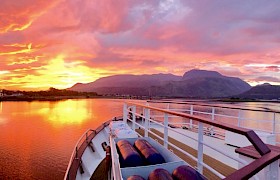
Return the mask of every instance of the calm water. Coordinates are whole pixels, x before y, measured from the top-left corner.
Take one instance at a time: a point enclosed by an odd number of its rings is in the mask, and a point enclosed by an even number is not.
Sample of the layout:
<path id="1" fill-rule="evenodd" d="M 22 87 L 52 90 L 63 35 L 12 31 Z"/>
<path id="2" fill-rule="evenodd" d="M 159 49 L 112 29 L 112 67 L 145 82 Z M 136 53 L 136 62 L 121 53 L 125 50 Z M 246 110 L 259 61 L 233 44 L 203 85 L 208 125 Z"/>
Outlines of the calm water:
<path id="1" fill-rule="evenodd" d="M 116 116 L 121 116 L 123 101 L 119 100 L 93 99 L 86 99 L 84 100 L 69 100 L 53 102 L 0 102 L 0 179 L 63 179 L 72 151 L 76 142 L 85 131 L 90 128 L 96 128 L 103 122 Z M 270 103 L 269 105 L 262 103 L 244 103 L 238 105 L 259 108 L 266 108 L 279 109 L 279 104 Z"/>
<path id="2" fill-rule="evenodd" d="M 73 148 L 80 136 L 89 128 L 96 128 L 103 122 L 115 116 L 121 115 L 123 102 L 115 100 L 95 99 L 88 99 L 86 100 L 71 100 L 52 102 L 0 102 L 0 173 L 0 179 L 63 179 Z"/>

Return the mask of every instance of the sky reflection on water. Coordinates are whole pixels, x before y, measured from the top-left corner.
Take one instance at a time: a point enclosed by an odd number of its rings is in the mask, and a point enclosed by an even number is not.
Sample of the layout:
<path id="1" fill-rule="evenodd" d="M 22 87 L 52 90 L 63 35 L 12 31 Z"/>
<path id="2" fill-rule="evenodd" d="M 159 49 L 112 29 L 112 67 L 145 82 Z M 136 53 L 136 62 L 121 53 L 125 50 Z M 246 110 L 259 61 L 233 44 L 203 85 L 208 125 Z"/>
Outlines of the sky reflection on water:
<path id="1" fill-rule="evenodd" d="M 123 100 L 101 99 L 80 99 L 78 100 L 50 101 L 18 102 L 0 102 L 0 179 L 62 179 L 75 144 L 82 134 L 89 128 L 93 129 L 97 128 L 100 124 L 116 116 L 122 115 Z M 253 113 L 251 114 L 244 114 L 244 116 L 254 118 L 263 116 Z M 244 103 L 239 106 L 260 106 L 261 104 Z M 162 107 L 166 108 L 166 104 Z M 278 115 L 276 118 L 280 120 Z M 234 112 L 230 111 L 231 115 Z M 266 126 L 271 128 L 271 125 Z M 273 117 L 267 117 L 271 119 Z"/>
<path id="2" fill-rule="evenodd" d="M 50 102 L 46 101 L 42 102 L 37 101 L 31 102 L 5 102 L 1 103 L 0 120 L 0 159 L 0 179 L 63 179 L 66 168 L 75 144 L 82 134 L 89 128 L 95 129 L 103 122 L 121 114 L 123 101 L 104 99 L 85 99 L 83 100 L 76 100 L 54 101 Z"/>
<path id="3" fill-rule="evenodd" d="M 43 116 L 45 120 L 46 120 L 54 126 L 56 127 L 59 126 L 70 125 L 81 124 L 89 120 L 95 116 L 89 107 L 89 106 L 87 101 L 82 101 L 68 100 L 66 101 L 62 101 L 51 103 L 50 102 L 49 107 L 45 107 L 38 110 L 38 113 Z"/>

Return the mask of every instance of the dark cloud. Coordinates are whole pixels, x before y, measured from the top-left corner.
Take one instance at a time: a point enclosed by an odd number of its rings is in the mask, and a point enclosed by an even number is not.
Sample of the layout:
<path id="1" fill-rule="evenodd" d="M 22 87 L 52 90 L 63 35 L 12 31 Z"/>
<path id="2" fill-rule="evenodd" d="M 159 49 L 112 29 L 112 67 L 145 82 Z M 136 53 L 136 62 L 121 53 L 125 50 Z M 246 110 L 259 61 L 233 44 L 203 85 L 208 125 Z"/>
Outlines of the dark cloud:
<path id="1" fill-rule="evenodd" d="M 274 72 L 280 72 L 280 65 L 278 66 L 268 66 L 267 65 L 266 70 Z"/>
<path id="2" fill-rule="evenodd" d="M 261 76 L 256 78 L 253 80 L 258 82 L 261 81 L 272 82 L 279 83 L 280 82 L 280 78 L 268 76 Z"/>

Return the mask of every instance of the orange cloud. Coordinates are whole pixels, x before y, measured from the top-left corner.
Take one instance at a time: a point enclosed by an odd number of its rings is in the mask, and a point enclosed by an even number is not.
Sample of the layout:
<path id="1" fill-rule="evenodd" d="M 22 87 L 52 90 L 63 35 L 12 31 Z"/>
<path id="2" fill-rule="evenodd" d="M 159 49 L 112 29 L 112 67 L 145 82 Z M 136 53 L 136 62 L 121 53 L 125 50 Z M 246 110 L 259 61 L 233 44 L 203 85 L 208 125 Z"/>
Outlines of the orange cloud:
<path id="1" fill-rule="evenodd" d="M 61 55 L 48 61 L 48 64 L 35 68 L 30 68 L 16 69 L 11 72 L 12 74 L 5 76 L 9 77 L 5 82 L 9 82 L 8 88 L 13 89 L 20 84 L 23 89 L 31 89 L 35 90 L 44 89 L 48 89 L 49 87 L 62 88 L 70 87 L 77 82 L 82 82 L 87 83 L 95 80 L 101 76 L 99 75 L 106 72 L 106 70 L 98 69 L 93 69 L 85 66 L 83 61 L 75 61 L 67 63 L 65 59 L 67 57 Z"/>
<path id="2" fill-rule="evenodd" d="M 26 29 L 30 27 L 34 20 L 41 15 L 47 11 L 57 3 L 57 0 L 43 1 L 45 0 L 27 0 L 23 2 L 21 2 L 10 0 L 3 0 L 2 2 L 1 0 L 0 15 L 0 33 L 6 33 L 10 31 L 21 31 Z"/>
<path id="3" fill-rule="evenodd" d="M 5 46 L 8 47 L 14 47 L 18 49 L 20 50 L 12 51 L 4 52 L 0 53 L 0 57 L 2 55 L 12 55 L 16 54 L 25 53 L 31 52 L 31 49 L 32 43 L 30 43 L 26 45 L 15 44 L 9 45 L 4 45 L 5 48 Z"/>

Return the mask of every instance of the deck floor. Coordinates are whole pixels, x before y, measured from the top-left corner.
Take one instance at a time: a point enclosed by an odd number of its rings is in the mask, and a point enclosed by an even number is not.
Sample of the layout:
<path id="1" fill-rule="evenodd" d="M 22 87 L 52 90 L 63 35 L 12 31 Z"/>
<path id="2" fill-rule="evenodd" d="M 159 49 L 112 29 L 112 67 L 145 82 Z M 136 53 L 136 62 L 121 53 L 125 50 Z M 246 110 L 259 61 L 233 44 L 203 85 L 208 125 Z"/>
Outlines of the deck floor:
<path id="1" fill-rule="evenodd" d="M 106 160 L 104 159 L 97 168 L 90 179 L 91 180 L 108 180 L 108 173 L 106 169 Z"/>
<path id="2" fill-rule="evenodd" d="M 209 156 L 205 154 L 204 153 L 203 158 L 204 163 L 205 163 L 225 176 L 227 176 L 237 170 L 233 168 Z M 184 150 L 185 151 L 194 156 L 197 157 L 197 151 L 193 148 L 183 143 L 182 143 L 175 139 L 169 136 L 168 141 Z M 196 162 L 181 152 L 174 148 L 170 146 L 169 145 L 168 149 L 171 149 L 175 154 L 188 163 L 192 166 L 195 167 L 197 166 Z M 218 177 L 210 171 L 208 169 L 204 168 L 203 171 L 204 176 L 205 176 L 209 179 L 221 179 Z M 163 141 L 159 139 L 155 136 L 152 134 L 150 132 L 148 136 L 154 139 L 157 139 L 159 143 L 163 144 Z M 155 129 L 151 129 L 154 133 L 161 137 L 163 137 L 163 133 Z M 140 129 L 137 129 L 136 131 L 143 136 L 144 134 L 144 130 Z"/>

